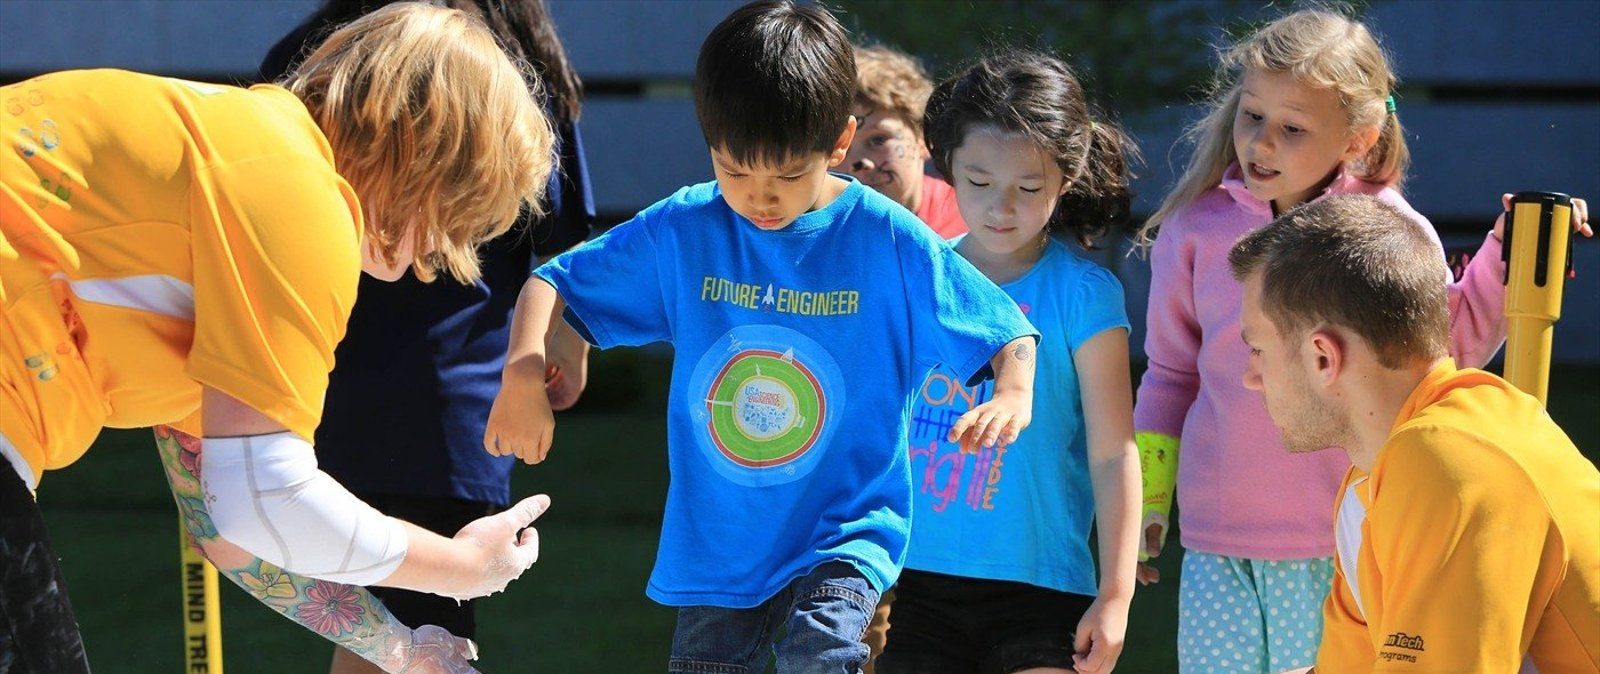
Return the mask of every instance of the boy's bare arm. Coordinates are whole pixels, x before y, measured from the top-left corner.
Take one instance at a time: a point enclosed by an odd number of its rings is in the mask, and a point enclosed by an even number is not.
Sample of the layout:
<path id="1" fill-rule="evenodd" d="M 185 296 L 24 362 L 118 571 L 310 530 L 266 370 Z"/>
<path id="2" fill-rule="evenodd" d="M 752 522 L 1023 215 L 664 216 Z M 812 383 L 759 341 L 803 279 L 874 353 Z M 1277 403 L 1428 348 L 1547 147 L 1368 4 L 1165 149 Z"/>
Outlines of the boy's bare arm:
<path id="1" fill-rule="evenodd" d="M 553 410 L 560 411 L 568 409 L 575 405 L 586 387 L 588 359 L 590 345 L 574 328 L 564 321 L 557 321 L 550 329 L 546 347 L 545 390 Z"/>
<path id="2" fill-rule="evenodd" d="M 533 373 L 536 379 L 543 378 L 546 339 L 565 305 L 553 286 L 538 276 L 530 276 L 521 290 L 515 308 L 511 326 L 505 370 L 508 375 L 514 372 L 521 374 L 523 369 Z"/>
<path id="3" fill-rule="evenodd" d="M 577 401 L 586 387 L 588 359 L 590 347 L 588 342 L 564 321 L 555 319 L 555 313 L 550 316 L 551 324 L 546 327 L 545 382 L 547 397 L 553 410 L 562 411 L 571 408 Z M 538 256 L 534 266 L 536 268 L 554 259 L 556 254 Z"/>
<path id="4" fill-rule="evenodd" d="M 506 362 L 503 370 L 501 388 L 494 401 L 483 441 L 487 451 L 497 456 L 513 455 L 532 465 L 545 459 L 553 437 L 554 420 L 545 386 L 546 360 L 546 340 L 564 305 L 554 286 L 536 276 L 530 276 L 522 288 L 513 316 Z"/>
<path id="5" fill-rule="evenodd" d="M 976 452 L 980 447 L 1007 446 L 1031 423 L 1031 410 L 1036 362 L 1036 339 L 1030 335 L 1008 342 L 990 361 L 995 380 L 995 392 L 990 400 L 968 411 L 953 425 L 948 439 L 952 442 L 959 442 L 963 452 Z"/>

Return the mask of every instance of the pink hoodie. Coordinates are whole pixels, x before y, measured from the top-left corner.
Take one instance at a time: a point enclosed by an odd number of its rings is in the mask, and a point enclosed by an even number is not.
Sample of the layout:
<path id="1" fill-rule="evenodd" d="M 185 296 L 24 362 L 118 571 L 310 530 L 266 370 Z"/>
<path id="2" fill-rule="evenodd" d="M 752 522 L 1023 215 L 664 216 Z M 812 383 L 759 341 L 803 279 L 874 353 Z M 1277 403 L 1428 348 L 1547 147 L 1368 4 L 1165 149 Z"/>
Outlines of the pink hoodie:
<path id="1" fill-rule="evenodd" d="M 1226 256 L 1237 238 L 1272 221 L 1270 205 L 1247 192 L 1235 163 L 1225 172 L 1222 184 L 1164 220 L 1153 248 L 1146 344 L 1149 366 L 1139 386 L 1135 411 L 1135 429 L 1172 435 L 1181 439 L 1177 485 L 1183 547 L 1218 555 L 1259 559 L 1301 559 L 1334 555 L 1332 509 L 1339 484 L 1350 464 L 1339 449 L 1294 455 L 1285 450 L 1260 394 L 1241 384 L 1249 353 L 1240 336 L 1241 286 L 1232 276 Z M 1480 367 L 1498 350 L 1505 337 L 1503 271 L 1500 242 L 1490 234 L 1458 283 L 1447 278 L 1451 319 L 1451 355 L 1464 367 Z M 1371 194 L 1405 212 L 1437 242 L 1437 235 L 1428 220 L 1413 210 L 1395 190 L 1341 173 L 1321 196 L 1352 193 Z"/>

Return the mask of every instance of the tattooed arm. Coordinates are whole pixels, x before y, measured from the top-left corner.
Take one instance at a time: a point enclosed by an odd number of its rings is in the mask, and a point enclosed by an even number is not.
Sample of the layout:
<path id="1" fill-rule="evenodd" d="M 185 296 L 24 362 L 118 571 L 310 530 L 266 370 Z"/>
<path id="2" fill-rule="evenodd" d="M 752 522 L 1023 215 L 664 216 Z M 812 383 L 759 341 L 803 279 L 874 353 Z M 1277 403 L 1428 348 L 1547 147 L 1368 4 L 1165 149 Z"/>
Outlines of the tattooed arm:
<path id="1" fill-rule="evenodd" d="M 364 588 L 293 575 L 221 539 L 214 528 L 203 496 L 199 474 L 202 469 L 200 439 L 164 425 L 154 429 L 160 457 L 191 545 L 214 564 L 221 573 L 268 607 L 389 672 L 460 674 L 476 671 L 467 662 L 476 657 L 475 646 L 434 625 L 413 630 L 399 622 Z"/>
<path id="2" fill-rule="evenodd" d="M 550 505 L 546 495 L 525 498 L 503 512 L 475 520 L 449 538 L 374 511 L 317 468 L 311 445 L 256 409 L 216 389 L 203 386 L 201 399 L 202 423 L 207 437 L 201 449 L 214 455 L 205 462 L 214 469 L 203 474 L 201 486 L 212 521 L 224 538 L 254 555 L 299 574 L 336 582 L 403 588 L 465 600 L 501 591 L 537 561 L 538 533 L 531 525 Z M 262 491 L 244 481 L 246 474 L 267 488 Z M 333 554 L 332 546 L 345 544 L 344 555 Z M 280 534 L 273 521 L 292 527 Z"/>
<path id="3" fill-rule="evenodd" d="M 990 400 L 968 411 L 950 428 L 949 441 L 960 443 L 963 451 L 974 452 L 980 447 L 1007 446 L 1031 423 L 1034 374 L 1036 367 L 1036 339 L 1030 335 L 1010 341 L 990 361 L 995 379 L 994 393 Z"/>

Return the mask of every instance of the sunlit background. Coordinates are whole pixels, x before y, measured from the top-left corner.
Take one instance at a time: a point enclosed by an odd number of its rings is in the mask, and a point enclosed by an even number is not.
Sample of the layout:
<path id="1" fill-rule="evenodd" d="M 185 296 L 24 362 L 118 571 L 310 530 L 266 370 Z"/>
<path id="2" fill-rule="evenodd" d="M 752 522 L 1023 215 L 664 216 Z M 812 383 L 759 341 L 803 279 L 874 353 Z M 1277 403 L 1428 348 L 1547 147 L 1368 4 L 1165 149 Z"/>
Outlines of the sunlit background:
<path id="1" fill-rule="evenodd" d="M 1390 51 L 1402 80 L 1397 102 L 1414 156 L 1406 197 L 1435 223 L 1451 252 L 1474 251 L 1494 219 L 1500 192 L 1539 189 L 1600 197 L 1600 2 L 1380 2 L 1357 5 Z M 643 588 L 654 554 L 667 481 L 664 409 L 669 353 L 638 350 L 595 354 L 588 393 L 575 411 L 561 415 L 550 461 L 515 472 L 513 496 L 549 492 L 554 508 L 541 521 L 542 561 L 507 593 L 479 602 L 481 668 L 490 672 L 644 672 L 664 670 L 674 613 L 645 599 Z M 1079 66 L 1092 96 L 1127 123 L 1143 150 L 1135 215 L 1149 214 L 1188 155 L 1176 142 L 1208 80 L 1214 45 L 1283 11 L 1254 2 L 889 2 L 854 0 L 830 4 L 863 41 L 884 43 L 921 56 L 936 79 L 988 46 L 1002 43 L 1049 47 Z M 46 476 L 38 496 L 56 545 L 96 672 L 176 672 L 182 668 L 177 520 L 148 431 L 108 431 L 80 463 Z M 582 121 L 601 225 L 613 225 L 679 187 L 711 178 L 689 93 L 700 39 L 738 2 L 551 1 L 552 14 L 587 91 Z M 317 0 L 0 0 L 0 84 L 65 68 L 118 67 L 216 82 L 251 83 L 266 49 L 317 7 Z M 1550 412 L 1592 459 L 1600 449 L 1600 243 L 1578 244 L 1551 376 Z M 326 671 L 331 645 L 270 612 L 224 581 L 224 655 L 229 673 Z M 1177 547 L 1159 561 L 1168 582 L 1138 590 L 1120 672 L 1166 672 L 1175 670 Z M 1148 269 L 1122 242 L 1094 255 L 1124 280 L 1139 346 Z"/>

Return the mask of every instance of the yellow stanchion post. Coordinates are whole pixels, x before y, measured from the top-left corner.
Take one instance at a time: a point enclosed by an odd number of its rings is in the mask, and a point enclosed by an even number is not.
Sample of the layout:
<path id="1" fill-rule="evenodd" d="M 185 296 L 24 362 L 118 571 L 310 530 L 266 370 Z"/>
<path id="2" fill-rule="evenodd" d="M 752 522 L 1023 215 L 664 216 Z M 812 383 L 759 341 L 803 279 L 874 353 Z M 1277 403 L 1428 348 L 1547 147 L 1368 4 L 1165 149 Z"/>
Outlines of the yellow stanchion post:
<path id="1" fill-rule="evenodd" d="M 182 671 L 186 674 L 223 674 L 223 661 L 218 578 L 216 569 L 193 549 L 187 529 L 180 519 L 181 579 L 184 634 L 184 667 Z"/>
<path id="2" fill-rule="evenodd" d="M 1564 282 L 1571 266 L 1570 241 L 1571 198 L 1567 195 L 1549 192 L 1520 192 L 1513 196 L 1503 232 L 1503 258 L 1506 263 L 1506 315 L 1508 331 L 1503 378 L 1525 392 L 1546 403 L 1554 323 L 1559 320 Z"/>

